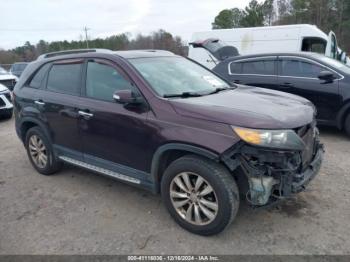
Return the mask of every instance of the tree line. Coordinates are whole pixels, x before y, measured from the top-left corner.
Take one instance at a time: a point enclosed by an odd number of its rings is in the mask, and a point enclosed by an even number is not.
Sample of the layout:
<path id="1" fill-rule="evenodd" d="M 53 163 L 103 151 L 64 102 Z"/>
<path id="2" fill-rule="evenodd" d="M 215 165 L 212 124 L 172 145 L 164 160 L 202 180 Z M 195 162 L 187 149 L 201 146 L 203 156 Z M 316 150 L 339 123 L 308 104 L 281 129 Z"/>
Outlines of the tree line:
<path id="1" fill-rule="evenodd" d="M 350 0 L 266 0 L 262 2 L 255 0 L 251 0 L 247 7 L 243 9 L 235 8 L 222 10 L 214 19 L 212 26 L 213 29 L 221 29 L 243 27 L 251 27 L 277 25 L 300 24 L 312 24 L 316 26 L 326 33 L 332 30 L 336 34 L 339 45 L 342 49 L 350 53 Z"/>
<path id="2" fill-rule="evenodd" d="M 83 39 L 76 41 L 59 41 L 47 42 L 41 39 L 35 46 L 28 41 L 22 46 L 17 47 L 11 50 L 0 50 L 0 64 L 11 64 L 20 61 L 33 61 L 41 54 L 50 52 L 73 49 L 80 49 L 87 48 L 87 43 L 90 48 L 101 48 L 113 50 L 149 49 L 163 49 L 168 50 L 180 55 L 185 55 L 186 53 L 182 39 L 178 36 L 174 36 L 170 33 L 161 29 L 148 35 L 144 35 L 140 34 L 133 38 L 128 33 L 124 33 L 104 38 L 89 39 L 87 42 Z"/>

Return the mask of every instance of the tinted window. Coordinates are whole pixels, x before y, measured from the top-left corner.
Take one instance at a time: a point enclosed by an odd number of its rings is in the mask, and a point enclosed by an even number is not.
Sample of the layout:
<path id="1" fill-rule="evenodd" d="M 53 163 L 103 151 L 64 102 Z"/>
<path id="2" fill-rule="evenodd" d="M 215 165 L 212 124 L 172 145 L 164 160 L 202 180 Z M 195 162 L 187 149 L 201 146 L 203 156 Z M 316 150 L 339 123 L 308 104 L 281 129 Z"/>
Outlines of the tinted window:
<path id="1" fill-rule="evenodd" d="M 98 99 L 109 101 L 113 101 L 113 96 L 114 92 L 118 90 L 122 90 L 133 89 L 131 82 L 127 80 L 113 67 L 108 65 L 95 62 L 88 62 L 87 68 L 86 87 L 86 96 Z"/>
<path id="2" fill-rule="evenodd" d="M 230 72 L 233 74 L 237 74 L 241 73 L 241 65 L 243 64 L 236 62 L 232 62 L 230 65 Z"/>
<path id="3" fill-rule="evenodd" d="M 48 69 L 50 65 L 51 64 L 46 64 L 40 68 L 34 76 L 30 82 L 29 86 L 35 88 L 40 88 L 43 80 Z"/>
<path id="4" fill-rule="evenodd" d="M 50 90 L 61 93 L 71 94 L 76 95 L 80 94 L 81 65 L 83 64 L 78 64 L 54 64 L 51 69 L 48 76 L 47 89 Z"/>
<path id="5" fill-rule="evenodd" d="M 273 75 L 275 74 L 274 65 L 274 61 L 272 60 L 263 60 L 261 61 L 256 61 L 246 62 L 242 63 L 242 73 L 245 74 L 256 74 L 269 75 Z"/>
<path id="6" fill-rule="evenodd" d="M 298 60 L 295 60 L 291 59 L 289 60 L 282 60 L 281 65 L 281 75 L 284 76 L 304 77 L 313 78 L 317 78 L 321 71 L 324 71 L 325 69 L 315 64 L 310 63 Z"/>

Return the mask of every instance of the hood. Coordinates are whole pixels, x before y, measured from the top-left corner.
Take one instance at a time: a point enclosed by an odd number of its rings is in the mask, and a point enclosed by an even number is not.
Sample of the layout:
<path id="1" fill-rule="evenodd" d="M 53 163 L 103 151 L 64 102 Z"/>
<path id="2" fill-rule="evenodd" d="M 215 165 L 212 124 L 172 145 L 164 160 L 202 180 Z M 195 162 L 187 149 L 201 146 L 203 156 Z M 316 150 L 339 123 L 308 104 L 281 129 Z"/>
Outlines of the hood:
<path id="1" fill-rule="evenodd" d="M 0 85 L 0 92 L 8 91 L 9 89 L 5 86 L 1 84 Z"/>
<path id="2" fill-rule="evenodd" d="M 282 92 L 266 89 L 247 86 L 239 85 L 236 89 L 224 91 L 216 94 L 198 97 L 171 100 L 170 102 L 177 113 L 184 116 L 223 123 L 241 127 L 273 129 L 288 129 L 300 127 L 313 121 L 315 112 L 314 107 L 310 101 L 298 96 Z"/>
<path id="3" fill-rule="evenodd" d="M 7 75 L 0 75 L 0 80 L 14 80 L 18 81 L 18 77 L 14 75 L 10 74 L 5 74 Z"/>

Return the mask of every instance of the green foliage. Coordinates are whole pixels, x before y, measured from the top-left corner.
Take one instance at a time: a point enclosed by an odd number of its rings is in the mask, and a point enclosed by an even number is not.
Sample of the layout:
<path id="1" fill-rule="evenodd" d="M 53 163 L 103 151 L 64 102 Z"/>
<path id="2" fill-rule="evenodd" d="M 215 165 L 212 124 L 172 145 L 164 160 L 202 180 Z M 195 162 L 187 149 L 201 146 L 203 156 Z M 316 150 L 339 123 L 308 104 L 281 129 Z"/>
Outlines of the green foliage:
<path id="1" fill-rule="evenodd" d="M 313 24 L 320 28 L 323 31 L 327 33 L 332 30 L 337 36 L 339 45 L 341 48 L 350 52 L 350 26 L 350 0 L 279 0 L 278 5 L 284 7 L 280 13 L 279 19 L 275 23 L 276 25 L 291 24 L 298 24 L 302 23 Z"/>
<path id="2" fill-rule="evenodd" d="M 222 29 L 242 27 L 249 27 L 262 26 L 267 24 L 271 24 L 272 19 L 274 14 L 273 5 L 273 0 L 266 0 L 262 3 L 260 3 L 256 0 L 251 0 L 248 6 L 244 9 L 235 8 L 222 10 L 215 18 L 212 24 L 212 29 Z"/>
<path id="3" fill-rule="evenodd" d="M 243 27 L 250 27 L 272 25 L 277 25 L 298 24 L 302 23 L 315 25 L 323 31 L 327 33 L 332 30 L 336 33 L 340 47 L 350 52 L 350 0 L 265 0 L 263 3 L 256 0 L 251 0 L 246 9 L 227 9 L 223 10 L 216 16 L 212 25 L 212 29 L 217 29 Z"/>
<path id="4" fill-rule="evenodd" d="M 125 33 L 104 38 L 105 39 L 100 38 L 89 40 L 88 41 L 89 48 L 101 48 L 115 50 L 146 49 L 161 49 L 168 50 L 180 55 L 185 55 L 183 43 L 180 37 L 176 36 L 175 37 L 171 34 L 163 30 L 159 30 L 146 36 L 140 34 L 134 39 L 130 38 L 129 34 Z M 76 41 L 60 41 L 48 42 L 41 40 L 35 45 L 33 45 L 28 41 L 22 46 L 7 51 L 3 50 L 0 50 L 0 64 L 9 64 L 20 61 L 31 61 L 41 54 L 49 52 L 74 49 L 82 49 L 87 47 L 86 41 L 82 40 Z"/>

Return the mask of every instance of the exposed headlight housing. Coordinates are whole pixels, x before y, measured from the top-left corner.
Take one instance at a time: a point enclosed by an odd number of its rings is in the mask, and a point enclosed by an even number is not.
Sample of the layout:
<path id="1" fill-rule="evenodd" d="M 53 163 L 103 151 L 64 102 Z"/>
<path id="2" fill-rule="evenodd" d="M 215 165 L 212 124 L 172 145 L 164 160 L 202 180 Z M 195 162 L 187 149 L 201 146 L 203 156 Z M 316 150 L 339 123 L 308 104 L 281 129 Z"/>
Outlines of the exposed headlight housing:
<path id="1" fill-rule="evenodd" d="M 232 127 L 234 131 L 241 139 L 247 143 L 258 146 L 269 148 L 291 150 L 300 150 L 300 151 L 304 149 L 305 145 L 301 138 L 292 130 L 272 130 L 254 129 L 238 127 Z"/>

